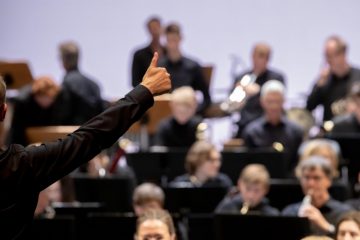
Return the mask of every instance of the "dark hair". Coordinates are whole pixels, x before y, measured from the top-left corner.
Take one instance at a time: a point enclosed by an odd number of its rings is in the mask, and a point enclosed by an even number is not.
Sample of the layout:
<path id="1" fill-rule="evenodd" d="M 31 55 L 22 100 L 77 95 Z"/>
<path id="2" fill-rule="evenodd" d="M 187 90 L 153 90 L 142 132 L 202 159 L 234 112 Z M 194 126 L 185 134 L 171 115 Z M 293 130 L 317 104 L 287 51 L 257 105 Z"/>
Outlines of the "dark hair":
<path id="1" fill-rule="evenodd" d="M 149 28 L 151 23 L 155 22 L 161 24 L 161 19 L 160 18 L 156 16 L 154 16 L 150 17 L 147 21 L 146 27 L 147 26 Z"/>
<path id="2" fill-rule="evenodd" d="M 176 34 L 180 36 L 181 34 L 181 30 L 179 25 L 175 23 L 172 23 L 170 24 L 166 27 L 165 32 L 167 34 L 172 34 L 170 33 Z"/>
<path id="3" fill-rule="evenodd" d="M 186 159 L 185 167 L 187 171 L 190 175 L 194 174 L 199 166 L 203 164 L 206 161 L 210 159 L 210 154 L 212 150 L 216 150 L 215 146 L 212 144 L 206 141 L 196 141 L 190 148 L 187 154 Z"/>
<path id="4" fill-rule="evenodd" d="M 350 211 L 341 216 L 339 220 L 336 225 L 336 235 L 338 234 L 339 228 L 342 222 L 347 221 L 352 221 L 356 223 L 360 230 L 360 212 L 358 211 L 353 210 L 351 211 Z"/>
<path id="5" fill-rule="evenodd" d="M 75 42 L 71 41 L 67 41 L 69 42 L 64 42 L 59 45 L 60 55 L 61 53 L 61 58 L 65 67 L 67 70 L 74 69 L 78 67 L 78 63 L 80 51 L 78 46 Z"/>

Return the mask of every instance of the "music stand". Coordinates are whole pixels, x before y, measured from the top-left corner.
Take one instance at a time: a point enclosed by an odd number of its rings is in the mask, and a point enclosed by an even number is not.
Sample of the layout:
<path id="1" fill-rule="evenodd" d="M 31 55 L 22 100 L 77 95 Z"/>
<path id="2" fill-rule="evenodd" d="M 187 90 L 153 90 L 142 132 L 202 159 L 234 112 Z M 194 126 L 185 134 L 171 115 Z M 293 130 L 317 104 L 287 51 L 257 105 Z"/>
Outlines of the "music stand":
<path id="1" fill-rule="evenodd" d="M 251 215 L 229 214 L 216 214 L 214 218 L 215 229 L 216 235 L 216 239 L 220 240 L 241 239 L 251 239 L 255 240 L 270 239 L 300 239 L 310 234 L 310 223 L 307 218 L 280 216 L 259 216 Z"/>
<path id="2" fill-rule="evenodd" d="M 255 163 L 262 164 L 266 167 L 270 174 L 271 178 L 286 178 L 287 172 L 287 163 L 283 152 L 278 152 L 271 149 L 266 148 L 262 149 L 252 149 L 250 150 L 246 149 L 228 150 L 222 152 L 222 162 L 221 171 L 229 176 L 235 185 L 237 183 L 240 173 L 244 167 L 251 163 Z"/>
<path id="3" fill-rule="evenodd" d="M 165 208 L 174 213 L 188 214 L 189 213 L 213 213 L 215 209 L 220 202 L 224 197 L 229 190 L 226 188 L 222 188 L 218 187 L 214 188 L 210 187 L 198 188 L 186 188 L 188 187 L 181 188 L 173 187 L 164 188 L 165 196 Z"/>
<path id="4" fill-rule="evenodd" d="M 28 65 L 26 62 L 0 62 L 0 74 L 4 79 L 4 80 L 7 85 L 7 89 L 18 89 L 32 82 L 33 81 L 33 77 Z"/>

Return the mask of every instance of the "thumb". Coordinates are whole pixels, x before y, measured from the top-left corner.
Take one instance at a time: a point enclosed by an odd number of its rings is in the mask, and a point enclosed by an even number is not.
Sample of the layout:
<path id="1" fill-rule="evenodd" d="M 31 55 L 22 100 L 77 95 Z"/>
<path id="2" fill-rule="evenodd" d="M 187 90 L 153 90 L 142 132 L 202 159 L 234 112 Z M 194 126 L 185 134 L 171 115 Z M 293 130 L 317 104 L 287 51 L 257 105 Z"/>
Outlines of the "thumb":
<path id="1" fill-rule="evenodd" d="M 157 67 L 158 59 L 159 57 L 157 52 L 155 52 L 152 59 L 149 67 Z"/>

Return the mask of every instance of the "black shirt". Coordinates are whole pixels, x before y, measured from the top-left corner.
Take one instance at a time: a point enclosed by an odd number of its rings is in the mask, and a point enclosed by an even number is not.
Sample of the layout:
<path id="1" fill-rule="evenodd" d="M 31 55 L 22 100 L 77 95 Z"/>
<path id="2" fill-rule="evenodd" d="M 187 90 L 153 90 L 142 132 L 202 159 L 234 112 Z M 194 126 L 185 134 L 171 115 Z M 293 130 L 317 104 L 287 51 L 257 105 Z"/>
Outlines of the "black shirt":
<path id="1" fill-rule="evenodd" d="M 20 145 L 10 145 L 8 149 L 1 153 L 0 158 L 0 209 L 1 239 L 26 239 L 26 235 L 32 222 L 38 198 L 39 192 L 71 172 L 81 165 L 90 160 L 102 150 L 109 147 L 135 122 L 153 105 L 153 98 L 149 90 L 140 85 L 130 92 L 122 99 L 101 114 L 93 118 L 75 132 L 60 140 L 43 144 L 40 146 L 34 146 L 24 147 Z"/>
<path id="2" fill-rule="evenodd" d="M 227 196 L 220 202 L 215 211 L 217 213 L 239 213 L 240 215 L 240 211 L 243 206 L 243 200 L 241 196 L 241 194 L 237 194 L 234 196 Z M 276 216 L 280 214 L 279 210 L 270 206 L 267 199 L 264 198 L 258 205 L 250 208 L 248 213 L 246 214 L 255 215 Z"/>
<path id="3" fill-rule="evenodd" d="M 158 66 L 165 67 L 171 76 L 172 88 L 173 90 L 180 87 L 185 86 L 191 86 L 195 90 L 200 90 L 203 96 L 203 102 L 199 105 L 198 110 L 199 113 L 203 113 L 207 107 L 211 104 L 211 99 L 208 87 L 206 82 L 200 65 L 195 61 L 185 57 L 182 57 L 179 61 L 175 62 L 170 61 L 170 59 L 165 56 L 159 59 Z"/>
<path id="4" fill-rule="evenodd" d="M 187 123 L 183 124 L 179 124 L 173 117 L 171 117 L 161 121 L 155 136 L 154 144 L 159 146 L 176 147 L 189 147 L 197 140 L 196 135 L 198 125 L 201 123 L 201 119 L 195 117 L 190 119 Z"/>
<path id="5" fill-rule="evenodd" d="M 336 134 L 350 134 L 352 135 L 356 134 L 360 134 L 360 124 L 354 114 L 346 114 L 348 115 L 343 115 L 335 117 L 333 121 L 334 122 L 334 126 L 332 130 L 331 129 L 331 133 Z"/>
<path id="6" fill-rule="evenodd" d="M 248 124 L 244 131 L 242 137 L 246 146 L 250 148 L 265 148 L 272 147 L 275 142 L 281 143 L 283 145 L 286 157 L 288 161 L 288 169 L 291 171 L 297 163 L 297 152 L 300 145 L 303 139 L 303 130 L 296 124 L 290 121 L 286 117 L 282 117 L 281 122 L 277 125 L 273 125 L 266 121 L 265 117 L 261 117 Z"/>
<path id="7" fill-rule="evenodd" d="M 263 114 L 263 110 L 260 103 L 260 93 L 255 95 L 248 98 L 244 106 L 240 111 L 241 117 L 237 123 L 238 129 L 237 133 L 235 137 L 240 138 L 243 131 L 246 125 L 257 118 L 259 118 Z M 260 87 L 264 85 L 267 81 L 272 80 L 278 80 L 284 84 L 286 84 L 283 75 L 277 72 L 268 69 L 256 78 L 255 83 L 259 85 Z M 246 71 L 238 76 L 234 81 L 234 88 L 238 82 L 247 74 L 252 74 L 252 71 Z"/>
<path id="8" fill-rule="evenodd" d="M 348 92 L 349 89 L 353 83 L 360 80 L 360 69 L 354 68 L 350 68 L 349 73 L 342 77 L 339 77 L 333 74 L 330 75 L 325 85 L 321 87 L 319 87 L 315 84 L 310 94 L 307 99 L 306 108 L 310 111 L 314 110 L 318 105 L 323 105 L 324 109 L 323 119 L 324 121 L 332 119 L 333 115 L 331 108 L 332 103 L 336 101 L 344 98 Z"/>
<path id="9" fill-rule="evenodd" d="M 320 211 L 326 220 L 331 224 L 335 226 L 338 220 L 341 216 L 343 214 L 347 212 L 348 211 L 353 210 L 350 206 L 340 202 L 331 198 L 330 198 L 323 206 L 319 208 Z M 295 203 L 288 206 L 283 209 L 282 214 L 282 215 L 289 216 L 298 216 L 299 209 L 302 203 L 303 202 L 298 202 L 300 203 Z M 320 229 L 316 226 L 312 225 L 312 230 L 314 234 L 330 234 L 327 232 L 325 232 Z"/>

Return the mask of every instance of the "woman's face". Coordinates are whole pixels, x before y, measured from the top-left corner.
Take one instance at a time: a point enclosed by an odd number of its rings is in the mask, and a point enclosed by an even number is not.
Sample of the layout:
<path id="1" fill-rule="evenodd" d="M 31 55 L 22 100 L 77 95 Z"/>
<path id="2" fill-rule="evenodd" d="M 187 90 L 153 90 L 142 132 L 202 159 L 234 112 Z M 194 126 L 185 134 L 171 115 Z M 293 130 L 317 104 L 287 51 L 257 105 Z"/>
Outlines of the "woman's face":
<path id="1" fill-rule="evenodd" d="M 217 176 L 218 175 L 221 164 L 221 160 L 220 153 L 216 150 L 211 150 L 210 154 L 209 155 L 209 159 L 206 160 L 203 164 L 199 166 L 198 171 L 209 178 L 212 178 Z"/>
<path id="2" fill-rule="evenodd" d="M 351 220 L 347 220 L 340 223 L 338 231 L 336 238 L 336 240 L 360 240 L 360 231 L 359 227 L 357 223 Z"/>
<path id="3" fill-rule="evenodd" d="M 169 230 L 166 224 L 159 220 L 155 219 L 150 219 L 152 220 L 147 220 L 142 223 L 141 224 L 138 229 L 137 233 L 135 237 L 135 240 L 174 240 L 175 236 L 170 234 Z"/>

